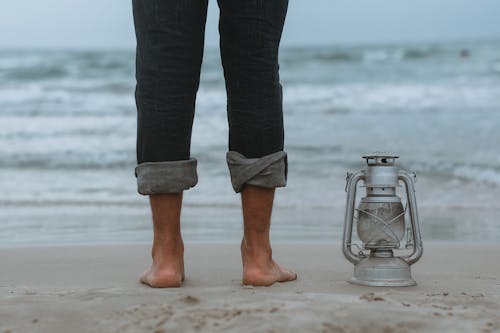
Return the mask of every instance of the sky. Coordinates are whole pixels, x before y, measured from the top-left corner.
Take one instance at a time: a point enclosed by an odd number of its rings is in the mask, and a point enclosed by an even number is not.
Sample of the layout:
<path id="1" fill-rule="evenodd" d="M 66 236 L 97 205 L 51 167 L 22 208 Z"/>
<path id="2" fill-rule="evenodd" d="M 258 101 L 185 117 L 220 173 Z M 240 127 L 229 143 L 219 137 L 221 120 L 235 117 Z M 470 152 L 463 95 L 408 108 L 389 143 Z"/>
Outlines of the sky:
<path id="1" fill-rule="evenodd" d="M 324 44 L 328 45 L 347 44 L 382 43 L 477 39 L 500 39 L 500 0 L 300 0 L 290 0 L 289 9 L 282 44 L 288 46 Z M 130 0 L 34 0 L 10 1 L 4 0 L 0 13 L 0 48 L 10 47 L 35 48 L 135 48 L 135 40 Z M 210 0 L 206 42 L 207 46 L 215 46 L 218 42 L 217 22 L 218 10 L 215 0 Z"/>

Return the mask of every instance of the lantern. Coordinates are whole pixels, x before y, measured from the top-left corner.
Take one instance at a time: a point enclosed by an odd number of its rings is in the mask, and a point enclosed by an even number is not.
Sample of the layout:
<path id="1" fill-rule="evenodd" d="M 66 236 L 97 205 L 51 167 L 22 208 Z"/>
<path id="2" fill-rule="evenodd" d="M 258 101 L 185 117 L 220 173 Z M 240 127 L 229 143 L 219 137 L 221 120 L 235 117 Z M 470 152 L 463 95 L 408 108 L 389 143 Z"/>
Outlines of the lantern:
<path id="1" fill-rule="evenodd" d="M 398 156 L 378 152 L 363 157 L 367 163 L 367 167 L 363 170 L 353 173 L 348 173 L 346 186 L 347 198 L 343 239 L 343 254 L 354 266 L 354 274 L 349 282 L 356 284 L 372 286 L 412 286 L 417 284 L 412 278 L 410 266 L 419 260 L 422 255 L 423 250 L 419 227 L 414 184 L 417 175 L 401 169 L 394 164 Z M 361 199 L 356 209 L 356 193 L 359 181 L 363 181 L 366 192 L 366 196 Z M 406 204 L 406 209 L 401 199 L 396 193 L 396 189 L 401 186 L 400 182 L 404 183 L 406 196 L 405 200 Z M 355 223 L 359 241 L 363 242 L 360 247 L 352 242 L 352 231 Z M 407 241 L 403 247 L 401 242 L 406 236 Z"/>

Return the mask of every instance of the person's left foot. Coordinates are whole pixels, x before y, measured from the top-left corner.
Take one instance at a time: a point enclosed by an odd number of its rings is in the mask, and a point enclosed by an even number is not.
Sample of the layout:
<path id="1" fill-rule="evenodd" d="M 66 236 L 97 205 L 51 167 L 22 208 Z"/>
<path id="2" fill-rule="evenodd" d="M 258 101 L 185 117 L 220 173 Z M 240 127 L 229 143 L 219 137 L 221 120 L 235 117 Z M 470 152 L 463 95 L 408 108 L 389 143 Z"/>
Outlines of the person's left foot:
<path id="1" fill-rule="evenodd" d="M 181 239 L 168 245 L 170 246 L 154 247 L 153 250 L 153 262 L 150 268 L 143 273 L 140 278 L 140 282 L 154 288 L 171 288 L 180 287 L 185 278 L 184 273 L 184 263 L 183 259 L 184 247 Z"/>

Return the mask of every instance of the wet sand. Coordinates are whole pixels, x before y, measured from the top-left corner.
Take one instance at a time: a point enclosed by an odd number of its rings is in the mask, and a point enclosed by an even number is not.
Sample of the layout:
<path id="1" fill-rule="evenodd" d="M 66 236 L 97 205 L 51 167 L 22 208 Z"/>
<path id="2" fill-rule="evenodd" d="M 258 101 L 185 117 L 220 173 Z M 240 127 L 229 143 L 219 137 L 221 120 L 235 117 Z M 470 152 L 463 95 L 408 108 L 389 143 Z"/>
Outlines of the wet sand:
<path id="1" fill-rule="evenodd" d="M 345 282 L 352 272 L 352 266 L 341 256 L 339 244 L 279 243 L 274 244 L 274 253 L 279 262 L 297 271 L 300 278 L 294 282 L 259 288 L 241 286 L 239 244 L 207 244 L 187 243 L 186 248 L 186 282 L 181 289 L 152 289 L 138 283 L 138 276 L 150 263 L 148 244 L 4 248 L 0 250 L 0 333 L 31 332 L 157 332 L 350 332 L 500 332 L 500 245 L 488 245 L 448 243 L 425 243 L 424 258 L 413 267 L 413 274 L 418 283 L 417 287 L 401 288 L 380 288 L 355 286 Z"/>

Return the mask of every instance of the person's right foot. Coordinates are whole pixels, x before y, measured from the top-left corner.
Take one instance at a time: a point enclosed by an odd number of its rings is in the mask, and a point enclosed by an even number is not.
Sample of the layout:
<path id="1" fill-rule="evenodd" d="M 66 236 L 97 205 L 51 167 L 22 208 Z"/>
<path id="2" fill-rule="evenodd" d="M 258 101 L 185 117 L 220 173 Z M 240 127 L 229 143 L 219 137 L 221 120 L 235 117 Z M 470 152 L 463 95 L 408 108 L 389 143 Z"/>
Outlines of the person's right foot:
<path id="1" fill-rule="evenodd" d="M 153 247 L 153 262 L 150 268 L 143 273 L 140 278 L 140 282 L 154 288 L 171 288 L 180 287 L 184 279 L 183 245 L 181 240 L 178 244 L 171 246 Z"/>
<path id="2" fill-rule="evenodd" d="M 242 281 L 243 285 L 262 286 L 269 286 L 277 282 L 285 282 L 292 281 L 297 279 L 297 274 L 277 264 L 272 258 L 271 248 L 255 248 L 251 249 L 245 245 L 245 241 L 243 240 L 241 245 L 241 249 L 243 265 L 243 276 Z"/>

